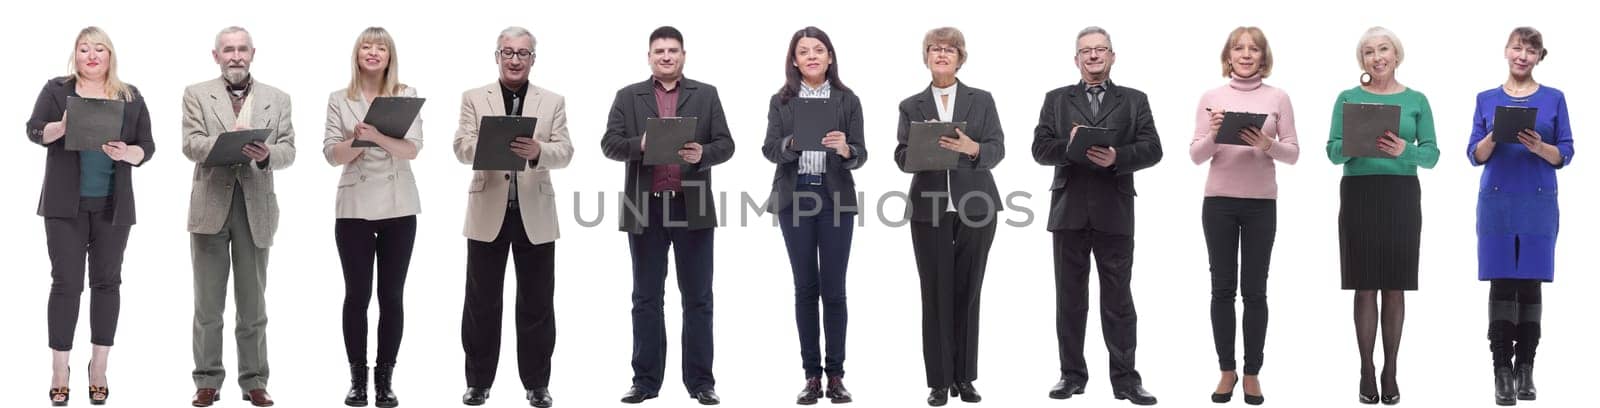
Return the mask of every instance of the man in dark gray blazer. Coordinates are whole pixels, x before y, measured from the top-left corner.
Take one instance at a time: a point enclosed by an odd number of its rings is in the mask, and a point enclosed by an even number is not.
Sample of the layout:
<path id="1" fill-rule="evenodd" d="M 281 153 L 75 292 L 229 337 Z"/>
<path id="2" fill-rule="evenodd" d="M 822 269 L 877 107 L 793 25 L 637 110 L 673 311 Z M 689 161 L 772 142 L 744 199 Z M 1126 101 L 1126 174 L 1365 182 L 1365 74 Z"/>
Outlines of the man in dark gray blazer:
<path id="1" fill-rule="evenodd" d="M 238 380 L 243 394 L 254 406 L 271 406 L 274 402 L 266 390 L 269 374 L 265 330 L 267 319 L 264 295 L 268 254 L 279 219 L 273 177 L 275 171 L 291 166 L 295 157 L 290 100 L 286 93 L 254 80 L 248 71 L 256 51 L 249 33 L 240 27 L 229 27 L 218 34 L 213 55 L 223 75 L 188 87 L 184 92 L 183 153 L 195 163 L 188 223 L 191 240 L 195 298 L 193 345 L 195 368 L 192 374 L 197 390 L 192 404 L 197 407 L 209 406 L 218 399 L 218 390 L 225 375 L 222 362 L 223 316 L 231 264 L 234 282 L 239 368 Z M 248 143 L 242 148 L 250 163 L 209 168 L 203 164 L 222 133 L 239 129 L 272 129 L 265 143 Z"/>
<path id="2" fill-rule="evenodd" d="M 647 57 L 652 69 L 652 78 L 620 89 L 613 104 L 601 145 L 605 157 L 627 163 L 621 208 L 621 230 L 628 233 L 633 266 L 632 316 L 634 333 L 632 363 L 635 374 L 631 386 L 621 401 L 634 404 L 658 396 L 666 361 L 666 337 L 663 305 L 668 251 L 674 246 L 678 284 L 683 300 L 683 380 L 693 398 L 708 406 L 721 402 L 714 391 L 712 325 L 713 229 L 717 223 L 711 186 L 711 167 L 729 160 L 735 150 L 716 88 L 681 76 L 685 54 L 681 32 L 667 25 L 652 32 Z M 677 152 L 689 165 L 644 166 L 643 155 L 650 138 L 645 134 L 647 117 L 698 117 L 694 141 L 684 144 Z"/>
<path id="3" fill-rule="evenodd" d="M 1142 388 L 1142 380 L 1135 367 L 1137 318 L 1130 288 L 1134 241 L 1134 172 L 1158 164 L 1163 154 L 1145 93 L 1113 84 L 1108 78 L 1115 55 L 1108 35 L 1102 28 L 1090 27 L 1079 32 L 1075 60 L 1083 79 L 1077 84 L 1056 89 L 1046 95 L 1032 147 L 1034 157 L 1040 164 L 1055 167 L 1048 230 L 1053 233 L 1057 303 L 1057 329 L 1062 377 L 1048 396 L 1060 400 L 1083 392 L 1088 376 L 1083 350 L 1087 314 L 1089 256 L 1093 253 L 1099 273 L 1101 321 L 1110 356 L 1111 380 L 1115 397 L 1140 405 L 1154 405 L 1157 399 Z M 1114 145 L 1090 147 L 1085 157 L 1069 157 L 1069 145 L 1083 126 L 1113 129 Z"/>

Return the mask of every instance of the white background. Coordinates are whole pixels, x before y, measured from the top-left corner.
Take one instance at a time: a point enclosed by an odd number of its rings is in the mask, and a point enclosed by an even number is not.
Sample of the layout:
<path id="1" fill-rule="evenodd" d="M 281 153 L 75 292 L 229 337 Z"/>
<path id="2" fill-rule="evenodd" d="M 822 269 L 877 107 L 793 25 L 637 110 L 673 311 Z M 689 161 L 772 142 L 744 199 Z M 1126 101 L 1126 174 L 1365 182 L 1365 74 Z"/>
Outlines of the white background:
<path id="1" fill-rule="evenodd" d="M 673 24 L 686 33 L 687 76 L 718 86 L 738 148 L 733 160 L 716 168 L 718 190 L 765 197 L 773 165 L 759 157 L 768 97 L 781 85 L 783 53 L 793 30 L 816 24 L 832 36 L 844 78 L 863 100 L 870 160 L 855 178 L 868 197 L 906 188 L 910 178 L 891 165 L 897 103 L 928 85 L 919 50 L 924 31 L 947 24 L 964 30 L 971 56 L 959 78 L 995 94 L 1011 153 L 994 172 L 1002 190 L 1031 192 L 1032 226 L 999 228 L 984 287 L 980 389 L 988 406 L 1113 406 L 1095 316 L 1086 347 L 1092 374 L 1088 393 L 1060 403 L 1044 397 L 1058 376 L 1050 240 L 1044 227 L 1052 169 L 1031 161 L 1029 147 L 1043 93 L 1079 80 L 1071 61 L 1075 32 L 1089 24 L 1108 28 L 1118 54 L 1113 80 L 1149 93 L 1167 156 L 1159 166 L 1138 173 L 1139 230 L 1134 282 L 1141 323 L 1138 369 L 1164 406 L 1206 406 L 1217 376 L 1208 318 L 1209 276 L 1198 216 L 1206 169 L 1187 160 L 1196 100 L 1206 90 L 1220 85 L 1218 53 L 1233 26 L 1258 25 L 1266 31 L 1277 60 L 1270 84 L 1286 89 L 1296 105 L 1303 154 L 1297 166 L 1279 166 L 1279 231 L 1270 283 L 1271 323 L 1263 380 L 1267 398 L 1275 406 L 1355 406 L 1358 367 L 1348 292 L 1338 289 L 1336 226 L 1338 167 L 1328 164 L 1324 150 L 1333 97 L 1358 83 L 1355 44 L 1366 27 L 1383 24 L 1399 34 L 1408 53 L 1398 79 L 1430 97 L 1442 156 L 1436 169 L 1422 171 L 1424 219 L 1421 290 L 1409 294 L 1400 382 L 1405 402 L 1430 406 L 1489 406 L 1492 369 L 1484 335 L 1487 284 L 1476 281 L 1474 209 L 1479 172 L 1464 157 L 1475 93 L 1501 85 L 1507 72 L 1501 49 L 1511 27 L 1530 24 L 1544 31 L 1551 58 L 1535 72 L 1538 79 L 1567 92 L 1579 148 L 1575 165 L 1561 171 L 1566 215 L 1557 255 L 1558 282 L 1545 287 L 1545 327 L 1539 362 L 1540 406 L 1572 406 L 1587 395 L 1587 377 L 1598 356 L 1584 346 L 1597 302 L 1585 289 L 1594 287 L 1594 217 L 1584 210 L 1595 173 L 1585 149 L 1592 110 L 1595 26 L 1570 2 L 1317 2 L 1313 4 L 1182 2 L 824 2 L 796 3 L 433 2 L 417 4 L 320 2 L 89 2 L 11 2 L 0 15 L 7 74 L 0 76 L 0 121 L 14 125 L 0 169 L 0 221 L 9 231 L 0 256 L 9 264 L 0 288 L 0 328 L 0 402 L 41 406 L 49 375 L 44 312 L 50 279 L 40 218 L 34 214 L 45 155 L 20 132 L 43 80 L 67 73 L 71 43 L 79 28 L 98 24 L 115 39 L 122 79 L 140 87 L 150 107 L 157 148 L 152 162 L 135 171 L 140 215 L 126 253 L 121 321 L 110 372 L 114 405 L 184 406 L 190 397 L 192 285 L 185 217 L 192 164 L 179 154 L 181 89 L 219 74 L 209 54 L 217 30 L 237 23 L 255 34 L 255 77 L 293 95 L 299 155 L 296 165 L 277 173 L 282 220 L 269 272 L 271 390 L 282 407 L 338 406 L 348 383 L 339 318 L 343 288 L 331 231 L 337 170 L 320 155 L 327 93 L 347 85 L 351 44 L 363 27 L 383 25 L 397 37 L 402 79 L 431 100 L 424 111 L 427 146 L 414 164 L 425 199 L 406 300 L 408 315 L 396 386 L 405 406 L 454 406 L 463 387 L 459 330 L 464 270 L 462 223 L 469 169 L 450 154 L 461 92 L 496 80 L 492 41 L 505 25 L 527 26 L 540 40 L 532 82 L 565 96 L 576 157 L 570 168 L 555 172 L 563 235 L 557 246 L 558 340 L 552 389 L 559 406 L 612 406 L 630 382 L 630 268 L 625 235 L 617 231 L 614 195 L 600 208 L 592 196 L 621 189 L 624 164 L 604 159 L 597 146 L 615 90 L 647 77 L 646 36 L 656 25 Z M 792 282 L 780 234 L 763 219 L 717 231 L 716 387 L 729 406 L 786 406 L 803 383 L 791 307 Z M 869 206 L 867 226 L 856 230 L 850 285 L 849 383 L 859 407 L 916 407 L 924 397 L 917 282 L 907 229 L 882 226 Z M 692 406 L 680 384 L 677 291 L 668 290 L 669 360 L 662 397 L 649 406 Z M 508 304 L 500 379 L 490 406 L 522 406 Z M 86 316 L 78 329 L 72 384 L 75 404 L 83 404 L 89 332 Z M 240 407 L 232 345 L 228 345 L 223 404 Z M 601 226 L 584 229 L 574 219 L 573 195 L 582 193 L 586 218 L 608 212 Z M 897 219 L 902 207 L 896 202 L 884 208 Z M 1021 211 L 1001 216 L 1023 222 Z"/>

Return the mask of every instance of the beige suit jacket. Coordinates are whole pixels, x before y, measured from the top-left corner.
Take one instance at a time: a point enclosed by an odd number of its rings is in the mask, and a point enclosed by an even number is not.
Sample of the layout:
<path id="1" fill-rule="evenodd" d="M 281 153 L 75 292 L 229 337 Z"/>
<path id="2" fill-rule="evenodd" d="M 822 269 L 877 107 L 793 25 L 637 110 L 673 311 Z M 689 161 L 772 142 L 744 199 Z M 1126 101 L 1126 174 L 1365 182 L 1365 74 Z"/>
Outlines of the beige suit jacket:
<path id="1" fill-rule="evenodd" d="M 337 185 L 335 217 L 379 220 L 420 214 L 420 198 L 415 177 L 408 159 L 397 158 L 381 148 L 369 147 L 354 161 L 345 164 Z M 354 137 L 355 126 L 361 124 L 370 106 L 364 97 L 359 100 L 350 100 L 344 88 L 329 95 L 323 153 L 330 165 L 339 166 L 334 160 L 334 146 Z M 422 119 L 420 113 L 405 135 L 388 135 L 401 136 L 420 151 L 423 145 Z M 417 95 L 415 88 L 405 87 L 398 96 L 413 97 Z"/>
<path id="2" fill-rule="evenodd" d="M 535 244 L 551 243 L 559 237 L 556 195 L 549 171 L 566 167 L 572 158 L 573 150 L 566 124 L 564 97 L 529 83 L 523 106 L 523 116 L 538 117 L 534 136 L 542 149 L 538 158 L 528 169 L 520 172 L 494 171 L 475 171 L 468 188 L 468 201 L 464 232 L 468 239 L 490 243 L 498 237 L 506 212 L 511 177 L 518 177 L 518 200 L 524 228 L 529 240 Z M 500 83 L 492 83 L 486 86 L 463 92 L 459 125 L 454 140 L 454 152 L 462 164 L 472 164 L 476 154 L 480 119 L 484 116 L 504 116 L 506 109 Z"/>
<path id="3" fill-rule="evenodd" d="M 279 213 L 272 172 L 289 167 L 295 159 L 294 134 L 291 118 L 290 96 L 280 90 L 257 81 L 252 84 L 248 128 L 273 130 L 266 143 L 271 154 L 264 166 L 253 163 L 223 167 L 206 167 L 202 165 L 221 134 L 232 129 L 239 116 L 234 113 L 224 80 L 220 77 L 186 87 L 183 98 L 183 154 L 195 163 L 188 220 L 188 231 L 197 234 L 219 234 L 230 212 L 235 185 L 242 187 L 251 234 L 256 246 L 266 248 L 271 246 L 278 223 Z"/>

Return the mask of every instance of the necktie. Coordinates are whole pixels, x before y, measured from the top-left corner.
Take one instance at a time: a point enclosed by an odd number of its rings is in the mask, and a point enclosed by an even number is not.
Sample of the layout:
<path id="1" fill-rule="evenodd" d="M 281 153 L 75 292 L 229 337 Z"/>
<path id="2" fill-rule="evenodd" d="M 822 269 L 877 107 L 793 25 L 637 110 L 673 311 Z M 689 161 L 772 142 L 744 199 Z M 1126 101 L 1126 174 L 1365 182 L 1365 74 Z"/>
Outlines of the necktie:
<path id="1" fill-rule="evenodd" d="M 1101 104 L 1102 95 L 1104 91 L 1104 87 L 1100 85 L 1094 85 L 1087 88 L 1087 92 L 1090 96 L 1090 105 L 1092 114 L 1098 116 Z"/>
<path id="2" fill-rule="evenodd" d="M 510 180 L 510 187 L 508 190 L 508 205 L 513 205 L 518 202 L 518 190 L 517 175 L 511 175 Z M 513 93 L 512 96 L 512 108 L 507 114 L 513 116 L 520 116 L 522 105 L 522 100 L 517 94 Z"/>

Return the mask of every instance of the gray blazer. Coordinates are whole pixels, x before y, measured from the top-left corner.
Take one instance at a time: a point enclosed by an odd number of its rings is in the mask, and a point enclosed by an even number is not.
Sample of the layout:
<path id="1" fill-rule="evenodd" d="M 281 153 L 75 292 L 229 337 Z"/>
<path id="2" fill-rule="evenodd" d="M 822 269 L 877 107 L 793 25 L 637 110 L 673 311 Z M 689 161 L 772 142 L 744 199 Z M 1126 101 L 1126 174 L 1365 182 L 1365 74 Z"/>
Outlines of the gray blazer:
<path id="1" fill-rule="evenodd" d="M 363 153 L 353 162 L 345 164 L 337 185 L 336 204 L 336 218 L 349 218 L 377 220 L 420 214 L 420 198 L 415 176 L 410 165 L 411 160 L 398 158 L 381 148 L 365 148 Z M 354 135 L 355 127 L 362 122 L 370 106 L 366 99 L 350 100 L 345 89 L 340 89 L 329 95 L 325 137 L 322 152 L 331 165 L 342 165 L 334 161 L 333 147 Z M 402 136 L 420 151 L 423 145 L 422 119 L 419 114 L 405 135 L 389 135 Z M 398 96 L 414 97 L 418 94 L 415 88 L 405 87 Z"/>
<path id="2" fill-rule="evenodd" d="M 252 164 L 208 168 L 201 165 L 209 154 L 219 135 L 232 129 L 236 118 L 224 82 L 220 77 L 186 87 L 183 98 L 183 154 L 195 163 L 187 231 L 198 234 L 218 234 L 223 227 L 231 205 L 235 183 L 242 187 L 252 238 L 258 247 L 269 248 L 278 225 L 279 211 L 274 190 L 273 171 L 284 169 L 293 163 L 295 156 L 290 99 L 286 93 L 258 81 L 253 83 L 251 91 L 253 95 L 249 128 L 265 128 L 274 130 L 267 142 L 271 156 L 264 165 Z"/>

